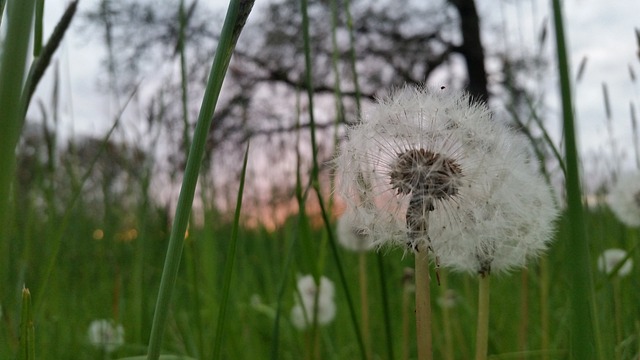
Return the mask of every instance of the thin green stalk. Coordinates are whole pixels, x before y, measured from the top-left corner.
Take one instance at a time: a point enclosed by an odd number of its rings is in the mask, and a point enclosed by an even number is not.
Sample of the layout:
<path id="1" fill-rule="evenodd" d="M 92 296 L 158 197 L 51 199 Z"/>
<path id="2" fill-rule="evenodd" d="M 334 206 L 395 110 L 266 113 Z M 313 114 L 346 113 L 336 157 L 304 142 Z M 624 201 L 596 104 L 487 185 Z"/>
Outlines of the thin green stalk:
<path id="1" fill-rule="evenodd" d="M 276 313 L 274 322 L 273 335 L 271 339 L 272 346 L 271 347 L 271 353 L 270 360 L 277 360 L 281 358 L 279 355 L 279 341 L 280 329 L 279 325 L 282 312 L 282 305 L 286 286 L 288 282 L 288 274 L 293 262 L 294 249 L 297 242 L 297 237 L 293 236 L 291 243 L 288 248 L 284 264 L 282 281 L 278 290 L 276 308 Z"/>
<path id="2" fill-rule="evenodd" d="M 632 130 L 632 138 L 636 164 L 637 169 L 640 170 L 640 138 L 638 134 L 638 128 L 635 109 L 633 102 L 630 102 L 630 114 Z"/>
<path id="3" fill-rule="evenodd" d="M 423 360 L 428 360 L 433 358 L 432 336 L 431 329 L 431 317 L 430 284 L 428 249 L 426 247 L 422 247 L 419 252 L 415 252 L 415 270 L 416 324 L 416 331 L 418 354 L 418 359 Z"/>
<path id="4" fill-rule="evenodd" d="M 317 139 L 315 129 L 315 122 L 313 104 L 313 84 L 311 70 L 312 69 L 310 43 L 308 8 L 307 0 L 301 0 L 302 26 L 303 45 L 305 60 L 305 78 L 308 101 L 309 117 L 311 137 L 312 158 L 313 162 L 311 176 L 312 186 L 317 196 L 322 216 L 327 232 L 329 242 L 336 264 L 341 283 L 343 287 L 348 305 L 352 323 L 360 350 L 362 358 L 366 360 L 366 351 L 358 323 L 352 298 L 348 286 L 342 265 L 331 225 L 329 214 L 326 208 L 319 182 L 319 164 L 317 156 Z"/>
<path id="5" fill-rule="evenodd" d="M 188 24 L 188 19 L 185 13 L 184 4 L 184 0 L 181 0 L 179 7 L 179 23 L 180 25 L 179 30 L 178 47 L 180 58 L 181 91 L 182 118 L 183 120 L 183 145 L 184 149 L 189 149 L 191 141 L 189 131 L 188 96 L 188 83 L 185 44 L 186 41 L 185 36 L 185 30 Z M 196 5 L 195 1 L 192 6 Z"/>
<path id="6" fill-rule="evenodd" d="M 367 269 L 367 252 L 360 252 L 358 257 L 359 267 L 360 300 L 361 306 L 361 312 L 363 335 L 363 339 L 365 344 L 367 359 L 371 359 L 372 353 L 371 344 L 370 327 L 369 312 L 368 289 L 367 282 L 368 284 Z"/>
<path id="7" fill-rule="evenodd" d="M 29 73 L 22 93 L 23 101 L 23 113 L 26 115 L 31 99 L 38 85 L 50 63 L 51 59 L 62 42 L 65 34 L 69 27 L 77 9 L 78 0 L 70 3 L 54 29 L 50 37 L 44 47 L 38 51 L 38 56 L 33 62 L 29 70 Z"/>
<path id="8" fill-rule="evenodd" d="M 188 25 L 188 19 L 185 9 L 184 0 L 181 0 L 179 6 L 179 34 L 177 47 L 179 52 L 180 64 L 181 96 L 181 105 L 183 125 L 182 145 L 185 150 L 190 147 L 191 141 L 189 130 L 188 95 L 188 83 L 186 57 L 185 42 L 186 44 L 185 31 Z M 195 323 L 197 342 L 199 357 L 203 357 L 205 349 L 204 346 L 204 331 L 201 316 L 201 308 L 198 273 L 197 269 L 195 243 L 191 242 L 190 250 L 193 257 L 190 265 L 191 275 L 192 290 L 194 302 L 192 311 L 194 315 L 193 320 Z M 191 7 L 196 6 L 197 2 L 194 2 Z M 205 199 L 203 199 L 203 203 L 207 203 Z"/>
<path id="9" fill-rule="evenodd" d="M 19 139 L 24 116 L 22 112 L 23 104 L 21 97 L 21 92 L 26 66 L 29 41 L 30 37 L 34 6 L 34 0 L 13 0 L 7 8 L 6 29 L 4 40 L 0 54 L 0 110 L 0 129 L 1 127 L 0 137 L 0 241 L 5 242 L 4 236 L 8 230 L 10 188 L 14 177 L 15 167 L 15 149 Z"/>
<path id="10" fill-rule="evenodd" d="M 254 0 L 232 0 L 229 5 L 207 84 L 188 157 L 184 176 L 171 232 L 161 280 L 150 338 L 148 352 L 148 360 L 158 360 L 163 336 L 170 308 L 171 297 L 178 273 L 183 247 L 183 240 L 189 219 L 199 172 L 204 153 L 207 136 L 225 75 L 236 43 L 253 5 Z"/>
<path id="11" fill-rule="evenodd" d="M 34 57 L 38 57 L 42 49 L 43 29 L 44 0 L 36 0 L 35 12 L 34 31 L 33 54 Z"/>
<path id="12" fill-rule="evenodd" d="M 392 331 L 390 309 L 388 293 L 387 286 L 386 273 L 384 263 L 384 255 L 380 252 L 376 252 L 377 263 L 379 272 L 380 287 L 383 311 L 386 345 L 387 349 L 387 356 L 389 360 L 395 359 L 394 355 L 393 346 L 393 340 L 395 336 Z"/>
<path id="13" fill-rule="evenodd" d="M 23 287 L 22 294 L 22 308 L 21 321 L 20 352 L 20 360 L 35 360 L 35 331 L 33 319 L 33 313 L 31 303 L 31 297 L 29 289 Z"/>
<path id="14" fill-rule="evenodd" d="M 490 274 L 484 274 L 479 276 L 478 313 L 476 339 L 476 347 L 475 360 L 487 360 L 488 346 L 489 318 L 490 300 Z"/>
<path id="15" fill-rule="evenodd" d="M 567 258 L 567 268 L 570 272 L 571 324 L 570 350 L 571 358 L 576 359 L 585 359 L 592 358 L 596 350 L 594 346 L 599 340 L 594 336 L 592 308 L 594 304 L 592 294 L 592 283 L 589 259 L 589 251 L 581 195 L 582 195 L 579 175 L 577 145 L 575 131 L 573 109 L 571 99 L 571 87 L 562 13 L 560 0 L 552 0 L 559 73 L 560 79 L 560 89 L 562 100 L 565 147 L 566 167 L 567 171 L 565 181 L 568 206 L 568 221 L 571 233 L 568 246 L 572 251 L 572 256 Z"/>
<path id="16" fill-rule="evenodd" d="M 204 333 L 202 321 L 202 307 L 200 297 L 200 287 L 201 281 L 198 270 L 199 269 L 198 256 L 199 250 L 196 246 L 196 241 L 189 239 L 190 240 L 185 239 L 187 247 L 187 251 L 185 254 L 185 261 L 189 264 L 188 269 L 188 277 L 191 288 L 191 297 L 193 302 L 190 306 L 192 315 L 191 320 L 196 333 L 197 352 L 196 353 L 198 358 L 203 358 L 205 350 L 204 343 Z"/>
<path id="17" fill-rule="evenodd" d="M 65 232 L 70 222 L 74 207 L 76 203 L 82 195 L 82 187 L 88 180 L 100 156 L 102 156 L 109 142 L 109 140 L 119 125 L 121 116 L 136 92 L 136 89 L 134 89 L 116 118 L 112 126 L 102 140 L 99 150 L 91 160 L 88 168 L 81 178 L 79 187 L 73 191 L 72 197 L 66 206 L 65 213 L 63 214 L 62 219 L 56 232 L 52 237 L 53 248 L 44 274 L 38 288 L 39 292 L 35 299 L 35 305 L 37 309 L 36 317 L 39 317 L 44 308 L 42 301 L 47 293 L 47 287 L 54 271 L 55 271 L 58 258 L 62 245 Z"/>
<path id="18" fill-rule="evenodd" d="M 338 45 L 337 44 L 338 11 L 338 0 L 331 0 L 331 29 L 332 51 L 332 68 L 334 75 L 334 95 L 336 103 L 336 117 L 335 121 L 336 127 L 341 123 L 344 122 L 345 115 L 344 106 L 342 99 L 342 94 L 339 67 L 340 54 Z"/>
<path id="19" fill-rule="evenodd" d="M 451 312 L 449 306 L 443 306 L 442 309 L 443 327 L 445 343 L 444 346 L 444 359 L 451 360 L 455 359 L 454 354 L 454 347 L 453 334 L 451 320 Z M 440 276 L 441 286 L 441 295 L 446 297 L 449 290 L 448 281 L 448 274 L 445 272 L 441 272 Z"/>
<path id="20" fill-rule="evenodd" d="M 622 294 L 620 290 L 620 283 L 621 277 L 616 277 L 618 278 L 613 279 L 613 299 L 615 327 L 615 356 L 617 360 L 621 359 L 621 354 L 622 350 L 620 346 L 623 341 L 623 329 L 621 316 L 622 310 Z"/>
<path id="21" fill-rule="evenodd" d="M 347 16 L 347 27 L 349 35 L 350 45 L 350 62 L 354 85 L 355 91 L 356 110 L 357 120 L 360 121 L 361 109 L 361 94 L 358 77 L 358 73 L 356 67 L 356 58 L 357 60 L 355 49 L 355 35 L 353 29 L 353 20 L 350 9 L 350 0 L 346 0 L 344 4 L 346 16 Z"/>
<path id="22" fill-rule="evenodd" d="M 549 360 L 549 356 L 548 352 L 550 349 L 550 336 L 549 293 L 550 282 L 549 269 L 549 265 L 546 256 L 543 256 L 540 261 L 540 295 L 541 337 L 541 349 L 543 352 L 542 360 Z"/>
<path id="23" fill-rule="evenodd" d="M 403 276 L 402 299 L 402 360 L 408 360 L 410 357 L 410 338 L 410 322 L 409 318 L 410 306 L 410 295 L 412 288 L 415 292 L 415 288 L 413 284 L 413 278 L 409 279 L 409 276 Z"/>
<path id="24" fill-rule="evenodd" d="M 0 0 L 0 25 L 2 24 L 2 20 L 6 3 L 6 0 Z"/>
<path id="25" fill-rule="evenodd" d="M 216 329 L 216 337 L 213 350 L 213 359 L 221 359 L 221 354 L 222 344 L 224 337 L 224 324 L 230 296 L 230 289 L 232 280 L 233 270 L 237 248 L 240 213 L 242 202 L 249 151 L 249 144 L 247 144 L 244 157 L 237 198 L 232 231 L 228 252 L 225 258 L 226 261 L 224 269 L 222 295 L 223 297 L 220 306 Z"/>
<path id="26" fill-rule="evenodd" d="M 518 329 L 518 350 L 524 352 L 528 349 L 529 325 L 529 280 L 528 271 L 525 267 L 521 272 L 520 301 L 520 321 Z"/>

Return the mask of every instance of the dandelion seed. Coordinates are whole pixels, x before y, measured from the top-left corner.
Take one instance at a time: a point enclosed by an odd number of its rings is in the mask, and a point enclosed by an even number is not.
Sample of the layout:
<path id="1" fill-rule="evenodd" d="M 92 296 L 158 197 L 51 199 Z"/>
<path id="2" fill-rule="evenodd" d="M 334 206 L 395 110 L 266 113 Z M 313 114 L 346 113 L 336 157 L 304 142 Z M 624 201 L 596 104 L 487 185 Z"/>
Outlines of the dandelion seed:
<path id="1" fill-rule="evenodd" d="M 303 330 L 312 324 L 314 319 L 314 311 L 317 311 L 316 316 L 316 320 L 319 325 L 325 325 L 331 322 L 335 318 L 336 310 L 334 299 L 335 292 L 333 283 L 323 275 L 320 279 L 320 285 L 317 286 L 314 279 L 310 274 L 299 278 L 297 285 L 299 295 L 295 294 L 295 304 L 291 311 L 291 321 L 296 328 Z"/>
<path id="2" fill-rule="evenodd" d="M 625 261 L 623 265 L 620 266 L 620 263 L 627 257 L 627 253 L 625 250 L 616 248 L 611 248 L 604 251 L 598 258 L 597 264 L 600 271 L 610 276 L 614 270 L 619 266 L 620 267 L 616 274 L 617 276 L 622 277 L 629 275 L 631 273 L 633 266 L 633 262 L 630 258 Z"/>
<path id="3" fill-rule="evenodd" d="M 640 226 L 640 172 L 628 174 L 620 177 L 616 185 L 611 190 L 608 197 L 608 202 L 612 210 L 619 220 L 628 226 L 632 227 L 636 227 Z"/>
<path id="4" fill-rule="evenodd" d="M 89 341 L 93 346 L 106 352 L 106 353 L 110 353 L 116 350 L 124 344 L 124 329 L 121 325 L 117 325 L 112 321 L 104 319 L 100 319 L 92 321 L 89 327 L 88 334 Z"/>

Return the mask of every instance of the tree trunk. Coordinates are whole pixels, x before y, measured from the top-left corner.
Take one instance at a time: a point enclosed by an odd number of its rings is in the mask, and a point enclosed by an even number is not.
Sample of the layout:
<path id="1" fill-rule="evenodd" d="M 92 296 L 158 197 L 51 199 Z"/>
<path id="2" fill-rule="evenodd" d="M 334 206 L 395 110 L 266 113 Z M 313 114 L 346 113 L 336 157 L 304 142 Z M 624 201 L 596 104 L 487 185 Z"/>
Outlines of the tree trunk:
<path id="1" fill-rule="evenodd" d="M 467 89 L 474 99 L 482 101 L 487 101 L 489 97 L 487 86 L 487 75 L 484 62 L 485 57 L 480 37 L 479 17 L 477 11 L 474 0 L 449 0 L 450 3 L 455 6 L 460 18 L 463 41 L 462 45 L 458 48 L 458 52 L 465 58 L 468 75 L 468 82 Z"/>

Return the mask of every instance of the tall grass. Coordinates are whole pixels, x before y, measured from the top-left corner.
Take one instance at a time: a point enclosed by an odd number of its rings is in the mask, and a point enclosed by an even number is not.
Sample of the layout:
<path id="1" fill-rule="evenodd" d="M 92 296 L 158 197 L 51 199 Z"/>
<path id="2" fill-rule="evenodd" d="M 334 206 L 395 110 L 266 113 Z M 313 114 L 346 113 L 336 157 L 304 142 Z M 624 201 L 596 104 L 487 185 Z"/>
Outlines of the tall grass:
<path id="1" fill-rule="evenodd" d="M 21 131 L 23 115 L 24 99 L 20 97 L 27 64 L 27 51 L 31 33 L 30 25 L 33 15 L 34 1 L 12 1 L 7 8 L 7 17 L 3 20 L 7 23 L 6 37 L 2 45 L 2 51 L 0 55 L 0 109 L 0 125 L 4 129 L 0 135 L 0 187 L 0 239 L 3 243 L 8 241 L 8 228 L 10 188 L 15 170 L 15 150 Z"/>
<path id="2" fill-rule="evenodd" d="M 553 13 L 557 51 L 557 58 L 560 82 L 560 91 L 562 103 L 566 169 L 565 186 L 567 193 L 568 216 L 571 232 L 567 240 L 573 250 L 573 255 L 567 259 L 571 282 L 570 293 L 572 314 L 571 315 L 571 332 L 570 353 L 572 359 L 586 359 L 592 357 L 596 350 L 597 340 L 594 335 L 594 326 L 592 310 L 595 305 L 593 301 L 589 249 L 582 200 L 582 190 L 580 178 L 576 133 L 571 91 L 571 82 L 565 38 L 562 8 L 559 0 L 553 0 Z"/>
<path id="3" fill-rule="evenodd" d="M 50 168 L 34 166 L 30 174 L 35 179 L 24 195 L 16 178 L 14 150 L 18 144 L 31 87 L 38 84 L 34 69 L 46 69 L 62 38 L 54 35 L 45 43 L 42 36 L 42 1 L 12 1 L 1 21 L 7 30 L 0 61 L 0 247 L 0 358 L 40 359 L 149 358 L 301 359 L 301 353 L 324 359 L 383 358 L 416 358 L 415 327 L 405 325 L 403 317 L 412 319 L 415 306 L 405 279 L 405 269 L 414 265 L 399 249 L 365 254 L 366 262 L 336 245 L 332 211 L 321 179 L 314 122 L 311 68 L 313 63 L 307 17 L 303 29 L 308 104 L 314 160 L 309 183 L 305 183 L 303 162 L 299 162 L 296 195 L 301 211 L 274 228 L 242 227 L 240 208 L 245 174 L 241 175 L 234 217 L 225 217 L 209 204 L 204 207 L 204 223 L 188 225 L 207 134 L 233 48 L 252 5 L 250 1 L 231 1 L 194 134 L 189 134 L 186 107 L 183 140 L 190 145 L 189 159 L 175 216 L 152 199 L 150 184 L 153 175 L 152 164 L 129 164 L 143 168 L 141 177 L 131 177 L 127 186 L 139 190 L 140 200 L 134 207 L 110 199 L 107 177 L 100 179 L 106 210 L 101 215 L 83 188 L 93 181 L 98 163 L 113 144 L 111 135 L 119 123 L 117 115 L 112 130 L 99 139 L 99 149 L 80 171 L 71 161 L 50 159 Z M 591 359 L 635 359 L 640 352 L 640 292 L 640 270 L 637 266 L 628 278 L 603 275 L 592 268 L 596 255 L 610 246 L 629 249 L 631 259 L 638 261 L 638 231 L 624 228 L 605 205 L 583 208 L 567 54 L 560 1 L 553 0 L 553 9 L 564 119 L 564 153 L 554 143 L 532 101 L 528 104 L 531 116 L 545 143 L 536 148 L 540 161 L 555 161 L 566 176 L 567 209 L 560 221 L 554 245 L 542 263 L 506 277 L 493 277 L 487 349 L 491 359 Z M 478 293 L 473 280 L 454 273 L 442 273 L 442 291 L 432 291 L 433 358 L 466 359 L 473 355 Z M 302 272 L 325 276 L 338 282 L 336 319 L 325 327 L 315 326 L 311 338 L 318 343 L 306 344 L 306 335 L 292 327 L 288 314 L 295 300 L 293 284 L 296 275 Z M 103 317 L 124 325 L 125 344 L 109 355 L 93 346 L 85 334 L 90 321 Z M 362 329 L 361 306 L 350 296 L 358 291 L 363 262 L 370 277 L 364 294 L 368 299 L 368 328 Z M 316 195 L 321 206 L 321 227 L 304 209 L 309 194 Z M 349 65 L 357 77 L 354 44 L 349 49 Z M 186 81 L 185 54 L 181 44 L 181 74 Z M 66 178 L 70 189 L 53 186 L 57 178 Z M 29 65 L 29 43 L 34 37 L 34 61 Z M 353 25 L 347 2 L 345 12 L 350 30 Z M 184 81 L 181 102 L 186 105 L 187 85 Z M 49 200 L 39 201 L 38 194 L 48 192 Z M 363 333 L 370 333 L 372 341 L 365 343 Z M 527 134 L 534 143 L 534 131 Z M 526 342 L 521 338 L 526 327 Z M 355 89 L 360 92 L 356 76 Z"/>
<path id="4" fill-rule="evenodd" d="M 163 271 L 149 344 L 148 360 L 157 360 L 160 354 L 162 340 L 170 308 L 171 297 L 178 274 L 184 239 L 191 211 L 202 160 L 204 155 L 206 139 L 213 119 L 213 115 L 227 69 L 236 43 L 253 5 L 253 0 L 239 0 L 230 2 L 220 38 L 210 72 L 188 157 L 182 185 L 170 237 Z"/>

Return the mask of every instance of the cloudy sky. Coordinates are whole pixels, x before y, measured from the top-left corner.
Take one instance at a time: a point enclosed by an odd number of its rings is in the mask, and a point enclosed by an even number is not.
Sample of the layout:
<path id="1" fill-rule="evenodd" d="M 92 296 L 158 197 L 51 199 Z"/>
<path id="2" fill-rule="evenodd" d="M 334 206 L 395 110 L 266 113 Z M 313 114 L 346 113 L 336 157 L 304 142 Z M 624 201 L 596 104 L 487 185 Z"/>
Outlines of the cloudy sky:
<path id="1" fill-rule="evenodd" d="M 640 64 L 634 29 L 640 28 L 640 1 L 634 0 L 566 0 L 564 4 L 568 41 L 570 47 L 572 72 L 575 74 L 582 59 L 587 59 L 584 75 L 574 88 L 574 93 L 581 149 L 584 161 L 603 161 L 613 152 L 607 126 L 603 96 L 603 84 L 607 84 L 610 100 L 616 157 L 627 170 L 635 166 L 630 117 L 630 101 L 635 103 L 637 113 L 640 102 L 640 91 L 638 83 L 631 80 L 630 69 L 640 77 Z M 104 52 L 97 36 L 89 37 L 76 28 L 68 35 L 58 56 L 62 79 L 62 112 L 64 132 L 103 134 L 116 110 L 106 94 L 100 93 L 98 84 L 100 65 Z M 542 24 L 550 24 L 550 0 L 477 0 L 481 15 L 492 19 L 484 22 L 483 26 L 487 27 L 499 25 L 514 29 L 504 41 L 505 46 L 519 47 L 535 46 Z M 560 132 L 560 112 L 557 94 L 557 72 L 550 71 L 547 78 L 549 112 L 547 122 L 552 133 L 558 139 Z M 47 1 L 46 6 L 45 38 L 51 30 L 64 9 L 62 1 Z M 46 103 L 51 86 L 44 82 L 37 95 Z M 79 9 L 81 13 L 95 6 L 96 0 L 82 0 Z M 223 9 L 227 2 L 216 0 L 213 5 Z M 551 56 L 554 48 L 548 40 L 546 52 Z"/>

